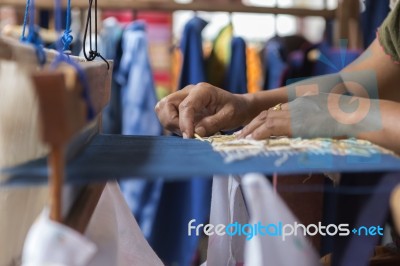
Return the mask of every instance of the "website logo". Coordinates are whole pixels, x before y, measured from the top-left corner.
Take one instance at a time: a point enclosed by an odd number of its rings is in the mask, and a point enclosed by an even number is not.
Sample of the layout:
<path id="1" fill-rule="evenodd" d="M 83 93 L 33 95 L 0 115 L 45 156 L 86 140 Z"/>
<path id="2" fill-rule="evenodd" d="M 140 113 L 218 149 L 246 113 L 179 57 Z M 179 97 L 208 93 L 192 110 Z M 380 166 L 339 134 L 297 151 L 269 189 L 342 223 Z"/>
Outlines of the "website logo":
<path id="1" fill-rule="evenodd" d="M 260 222 L 253 224 L 241 224 L 237 222 L 226 225 L 222 224 L 215 225 L 209 224 L 196 224 L 196 220 L 192 219 L 188 224 L 188 236 L 193 236 L 191 235 L 199 236 L 203 234 L 209 236 L 217 235 L 219 236 L 223 236 L 227 235 L 232 237 L 237 236 L 245 236 L 248 241 L 252 240 L 256 236 L 280 238 L 282 241 L 286 241 L 288 237 L 301 235 L 306 236 L 313 236 L 317 235 L 326 236 L 348 236 L 351 234 L 358 236 L 373 236 L 378 235 L 383 236 L 383 228 L 380 226 L 361 226 L 356 228 L 350 229 L 349 224 L 342 224 L 338 225 L 332 224 L 326 225 L 322 225 L 322 223 L 306 225 L 296 222 L 292 224 L 285 224 L 281 222 L 266 224 Z"/>

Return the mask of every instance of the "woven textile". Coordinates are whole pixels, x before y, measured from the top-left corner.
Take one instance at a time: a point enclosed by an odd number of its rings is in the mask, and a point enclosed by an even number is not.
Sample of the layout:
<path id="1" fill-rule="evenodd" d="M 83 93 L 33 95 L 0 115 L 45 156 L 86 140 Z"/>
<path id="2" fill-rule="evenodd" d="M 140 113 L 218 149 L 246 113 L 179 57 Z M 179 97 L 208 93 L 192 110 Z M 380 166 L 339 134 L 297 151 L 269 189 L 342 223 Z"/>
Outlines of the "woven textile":
<path id="1" fill-rule="evenodd" d="M 371 144 L 364 142 L 365 148 L 360 144 L 361 151 L 369 153 L 368 157 L 354 151 L 349 155 L 344 156 L 326 152 L 322 153 L 310 152 L 305 149 L 294 152 L 289 150 L 284 153 L 271 152 L 270 156 L 252 156 L 244 160 L 240 160 L 230 163 L 226 163 L 226 159 L 219 152 L 215 152 L 209 143 L 196 140 L 186 140 L 174 137 L 147 137 L 108 135 L 98 135 L 92 141 L 81 153 L 67 164 L 66 179 L 66 184 L 85 184 L 135 176 L 141 176 L 149 180 L 162 176 L 166 181 L 191 179 L 193 175 L 204 176 L 238 174 L 243 174 L 255 172 L 266 174 L 301 174 L 339 172 L 345 173 L 364 172 L 393 172 L 400 171 L 400 159 L 389 152 Z M 5 169 L 0 169 L 0 175 L 4 176 L 4 181 L 0 186 L 14 185 L 23 186 L 39 185 L 47 183 L 48 170 L 46 157 L 13 168 Z M 283 154 L 287 154 L 287 159 L 282 159 Z"/>

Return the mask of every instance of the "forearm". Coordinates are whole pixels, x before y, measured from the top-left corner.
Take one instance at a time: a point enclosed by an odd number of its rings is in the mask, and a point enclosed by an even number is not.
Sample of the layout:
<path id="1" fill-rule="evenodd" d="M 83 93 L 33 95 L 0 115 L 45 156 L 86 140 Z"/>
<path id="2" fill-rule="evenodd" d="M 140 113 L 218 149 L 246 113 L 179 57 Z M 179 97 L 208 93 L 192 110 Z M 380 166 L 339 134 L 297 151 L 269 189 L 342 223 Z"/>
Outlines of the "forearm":
<path id="1" fill-rule="evenodd" d="M 400 84 L 400 66 L 395 64 L 391 61 L 390 57 L 385 54 L 380 46 L 379 42 L 376 39 L 369 48 L 354 62 L 336 74 L 326 75 L 312 78 L 283 87 L 267 91 L 263 91 L 250 95 L 246 95 L 247 100 L 251 102 L 251 107 L 250 114 L 255 116 L 262 111 L 270 108 L 280 103 L 285 103 L 292 100 L 297 97 L 305 95 L 308 91 L 308 95 L 315 94 L 316 91 L 326 93 L 330 93 L 339 84 L 344 84 L 347 90 L 356 96 L 362 97 L 366 97 L 365 91 L 370 99 L 380 99 L 400 102 L 400 90 L 397 85 Z M 348 86 L 353 82 L 362 86 Z"/>

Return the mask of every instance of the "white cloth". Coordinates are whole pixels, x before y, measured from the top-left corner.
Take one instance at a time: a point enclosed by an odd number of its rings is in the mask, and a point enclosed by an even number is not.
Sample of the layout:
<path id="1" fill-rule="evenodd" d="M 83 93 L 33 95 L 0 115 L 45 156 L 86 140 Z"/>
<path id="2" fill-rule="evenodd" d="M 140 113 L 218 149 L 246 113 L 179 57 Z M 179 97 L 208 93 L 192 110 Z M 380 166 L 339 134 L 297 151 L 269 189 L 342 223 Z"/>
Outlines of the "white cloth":
<path id="1" fill-rule="evenodd" d="M 85 266 L 96 252 L 96 245 L 75 231 L 61 224 L 54 222 L 49 219 L 48 211 L 46 209 L 34 224 L 28 234 L 24 246 L 22 262 L 23 266 L 48 266 L 52 265 L 63 266 Z"/>
<path id="2" fill-rule="evenodd" d="M 155 266 L 164 265 L 152 249 L 144 237 L 142 232 L 139 227 L 122 195 L 117 183 L 108 183 L 101 197 L 97 207 L 93 215 L 87 231 L 85 235 L 97 245 L 98 251 L 94 258 L 88 266 L 106 266 L 110 265 L 123 266 L 130 266 L 134 265 L 147 266 Z"/>
<path id="3" fill-rule="evenodd" d="M 245 257 L 245 265 L 257 266 L 270 265 L 286 265 L 307 266 L 320 265 L 318 255 L 305 237 L 301 234 L 296 236 L 290 236 L 284 241 L 279 237 L 257 235 L 251 240 L 247 242 Z M 251 218 L 250 224 L 255 224 L 260 222 L 264 225 L 273 224 L 280 222 L 284 224 L 292 224 L 299 221 L 291 212 L 281 198 L 274 191 L 270 183 L 263 175 L 257 174 L 248 174 L 242 178 L 242 187 Z"/>
<path id="4" fill-rule="evenodd" d="M 390 8 L 393 9 L 399 1 L 400 0 L 390 0 Z"/>
<path id="5" fill-rule="evenodd" d="M 108 183 L 101 197 L 89 224 L 85 237 L 70 229 L 64 226 L 50 221 L 42 216 L 29 232 L 24 248 L 23 257 L 24 266 L 44 266 L 48 265 L 67 266 L 107 266 L 111 265 L 120 266 L 129 266 L 133 265 L 148 266 L 158 266 L 163 264 L 151 248 L 145 239 L 122 196 L 117 183 Z"/>
<path id="6" fill-rule="evenodd" d="M 221 224 L 227 225 L 235 222 L 242 223 L 247 223 L 249 219 L 244 201 L 242 192 L 240 188 L 240 177 L 223 177 L 215 176 L 213 180 L 212 197 L 210 220 L 210 224 L 216 225 Z M 244 258 L 245 236 L 238 236 L 232 237 L 228 235 L 220 236 L 215 234 L 209 237 L 207 256 L 207 265 L 227 265 L 227 266 L 240 264 L 244 262 Z"/>

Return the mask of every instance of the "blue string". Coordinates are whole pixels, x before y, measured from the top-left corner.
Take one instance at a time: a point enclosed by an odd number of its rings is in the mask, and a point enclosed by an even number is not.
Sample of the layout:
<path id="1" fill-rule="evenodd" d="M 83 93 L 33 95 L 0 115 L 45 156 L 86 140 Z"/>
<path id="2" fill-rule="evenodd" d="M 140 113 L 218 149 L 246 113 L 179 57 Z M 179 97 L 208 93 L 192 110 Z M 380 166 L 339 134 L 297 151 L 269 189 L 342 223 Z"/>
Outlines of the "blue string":
<path id="1" fill-rule="evenodd" d="M 63 52 L 68 50 L 73 38 L 70 34 L 71 33 L 70 26 L 71 21 L 70 20 L 71 9 L 70 0 L 68 0 L 67 13 L 67 20 L 66 29 L 61 39 L 61 42 L 57 42 L 57 49 L 59 53 L 58 55 L 52 64 L 52 68 L 56 68 L 60 63 L 64 62 L 72 66 L 76 70 L 79 80 L 83 86 L 82 95 L 86 103 L 87 107 L 87 119 L 90 120 L 94 118 L 95 114 L 92 102 L 90 98 L 90 87 L 89 82 L 84 71 L 81 66 L 70 58 L 69 55 Z M 62 31 L 61 20 L 61 12 L 62 14 L 61 2 L 60 0 L 56 0 L 54 14 L 55 12 L 55 24 L 57 33 Z"/>
<path id="2" fill-rule="evenodd" d="M 70 27 L 71 27 L 71 17 L 70 19 L 71 13 L 71 0 L 68 0 L 67 4 L 66 27 L 66 28 L 63 35 L 61 39 L 64 46 L 63 47 L 64 52 L 70 50 L 70 46 L 73 40 L 73 36 L 71 34 L 72 31 Z"/>
<path id="3" fill-rule="evenodd" d="M 39 34 L 39 28 L 35 26 L 34 22 L 35 20 L 35 9 L 34 11 L 35 5 L 34 0 L 27 0 L 24 17 L 23 31 L 22 32 L 21 41 L 27 43 L 33 44 L 35 48 L 37 57 L 39 62 L 39 64 L 43 66 L 46 62 L 46 56 L 44 51 L 44 47 L 43 43 Z M 29 18 L 29 30 L 28 35 L 29 36 L 25 37 L 27 23 L 28 21 L 28 16 Z"/>
<path id="4" fill-rule="evenodd" d="M 30 0 L 27 0 L 25 10 L 23 24 L 22 34 L 20 40 L 23 42 L 27 41 L 26 40 L 25 34 L 26 30 L 28 15 L 29 10 L 30 6 Z"/>

